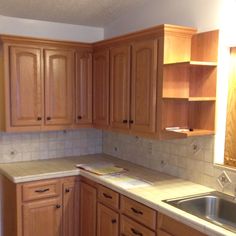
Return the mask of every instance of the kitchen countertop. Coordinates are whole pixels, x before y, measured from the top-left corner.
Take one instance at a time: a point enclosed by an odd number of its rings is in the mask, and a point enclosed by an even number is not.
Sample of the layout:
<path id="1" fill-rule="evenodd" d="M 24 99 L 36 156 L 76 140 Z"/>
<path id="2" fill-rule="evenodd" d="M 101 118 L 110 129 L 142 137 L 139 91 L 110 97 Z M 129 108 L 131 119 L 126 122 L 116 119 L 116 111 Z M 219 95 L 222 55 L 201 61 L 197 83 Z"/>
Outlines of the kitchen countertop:
<path id="1" fill-rule="evenodd" d="M 126 161 L 104 154 L 93 154 L 95 155 L 90 155 L 75 157 L 68 157 L 64 158 L 34 161 L 0 164 L 0 173 L 15 183 L 20 183 L 51 178 L 80 175 L 88 178 L 112 189 L 124 195 L 144 204 L 177 220 L 210 236 L 232 236 L 236 234 L 190 214 L 176 208 L 161 201 L 162 200 L 181 197 L 210 192 L 214 190 L 204 186 L 172 176 L 148 169 Z M 147 186 L 133 187 L 132 188 L 121 186 L 119 183 L 119 176 L 115 177 L 107 178 L 90 173 L 76 168 L 75 165 L 78 164 L 101 163 L 102 162 L 111 162 L 126 169 L 125 175 L 145 182 Z"/>

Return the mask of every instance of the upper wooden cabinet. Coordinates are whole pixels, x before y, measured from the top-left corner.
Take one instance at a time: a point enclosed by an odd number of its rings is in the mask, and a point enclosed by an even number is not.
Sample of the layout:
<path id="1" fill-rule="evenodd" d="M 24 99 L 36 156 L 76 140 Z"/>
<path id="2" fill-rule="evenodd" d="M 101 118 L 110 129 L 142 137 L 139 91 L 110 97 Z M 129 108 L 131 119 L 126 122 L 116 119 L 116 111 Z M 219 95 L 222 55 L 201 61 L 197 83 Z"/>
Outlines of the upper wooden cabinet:
<path id="1" fill-rule="evenodd" d="M 10 122 L 13 127 L 36 126 L 41 126 L 42 122 L 43 112 L 43 99 L 44 95 L 41 68 L 42 70 L 41 59 L 41 49 L 36 47 L 24 47 L 14 46 L 9 48 L 9 56 L 10 84 L 9 82 L 10 90 L 10 104 L 8 104 L 10 111 L 11 119 L 10 117 Z"/>
<path id="2" fill-rule="evenodd" d="M 131 59 L 131 46 L 127 45 L 118 47 L 110 49 L 110 122 L 111 128 L 116 128 L 127 129 L 129 128 L 130 112 L 130 81 Z"/>
<path id="3" fill-rule="evenodd" d="M 104 128 L 108 127 L 109 123 L 109 50 L 106 49 L 101 51 L 96 51 L 93 56 L 93 123 L 95 127 L 99 127 Z"/>
<path id="4" fill-rule="evenodd" d="M 76 88 L 75 92 L 76 96 L 76 110 L 75 108 L 76 116 L 76 124 L 83 125 L 87 125 L 92 124 L 92 53 L 90 52 L 77 52 L 76 55 L 76 79 L 75 84 Z"/>
<path id="5" fill-rule="evenodd" d="M 131 91 L 131 117 L 130 121 L 131 125 L 131 130 L 133 131 L 147 133 L 155 133 L 156 129 L 156 101 L 157 79 L 157 40 L 153 39 L 139 42 L 132 45 L 132 68 Z"/>
<path id="6" fill-rule="evenodd" d="M 72 125 L 73 119 L 73 104 L 74 98 L 73 94 L 74 84 L 74 51 L 70 50 L 63 50 L 58 49 L 54 50 L 44 50 L 45 68 L 45 125 Z"/>
<path id="7" fill-rule="evenodd" d="M 56 130 L 76 128 L 82 125 L 87 124 L 91 125 L 92 115 L 91 106 L 92 108 L 92 96 L 91 92 L 92 88 L 92 54 L 91 56 L 92 47 L 90 44 L 86 44 L 62 42 L 7 36 L 2 36 L 2 42 L 1 46 L 3 50 L 0 50 L 0 66 L 5 68 L 0 70 L 0 129 L 7 131 L 27 131 Z M 83 117 L 79 122 L 75 117 Z"/>

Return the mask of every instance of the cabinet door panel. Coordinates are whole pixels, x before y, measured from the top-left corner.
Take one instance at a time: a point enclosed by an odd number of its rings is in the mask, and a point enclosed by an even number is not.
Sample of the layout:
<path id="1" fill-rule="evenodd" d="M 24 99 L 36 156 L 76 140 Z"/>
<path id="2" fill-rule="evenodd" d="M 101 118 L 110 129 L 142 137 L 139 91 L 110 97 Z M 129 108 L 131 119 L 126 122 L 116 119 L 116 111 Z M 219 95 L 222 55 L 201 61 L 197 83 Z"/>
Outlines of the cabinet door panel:
<path id="1" fill-rule="evenodd" d="M 82 183 L 80 185 L 80 235 L 83 236 L 96 236 L 96 198 L 97 196 L 96 189 L 88 184 Z"/>
<path id="2" fill-rule="evenodd" d="M 91 124 L 92 122 L 92 55 L 93 54 L 84 52 L 85 53 L 77 53 L 76 56 L 76 123 L 79 124 Z"/>
<path id="3" fill-rule="evenodd" d="M 78 188 L 78 183 L 74 182 L 68 182 L 63 184 L 63 236 L 77 236 L 77 229 L 79 222 L 77 222 L 77 211 L 79 211 L 78 205 L 75 202 L 79 200 L 77 198 L 76 200 Z"/>
<path id="4" fill-rule="evenodd" d="M 109 53 L 108 49 L 103 51 L 97 52 L 94 53 L 93 68 L 93 121 L 95 125 L 96 126 L 103 127 L 107 127 L 109 124 Z"/>
<path id="5" fill-rule="evenodd" d="M 46 125 L 71 125 L 73 121 L 73 102 L 74 72 L 74 55 L 73 51 L 67 50 L 45 50 L 45 100 L 46 100 L 45 104 L 46 122 L 45 120 Z"/>
<path id="6" fill-rule="evenodd" d="M 97 236 L 118 236 L 119 234 L 119 214 L 112 210 L 107 207 L 103 206 L 100 202 L 98 205 L 98 217 L 97 232 Z"/>
<path id="7" fill-rule="evenodd" d="M 131 128 L 133 131 L 151 133 L 155 133 L 156 121 L 156 94 L 157 72 L 157 40 L 149 40 L 145 41 L 139 42 L 133 44 L 132 51 L 132 78 L 131 82 L 132 86 L 131 91 L 132 95 L 131 102 L 131 117 L 132 123 Z"/>
<path id="8" fill-rule="evenodd" d="M 62 216 L 62 209 L 60 200 L 55 198 L 53 199 L 49 199 L 42 201 L 38 201 L 26 204 L 23 207 L 23 236 L 57 236 L 61 236 L 62 234 L 61 222 Z"/>
<path id="9" fill-rule="evenodd" d="M 129 122 L 128 124 L 129 119 L 130 103 L 130 46 L 124 46 L 120 47 L 111 49 L 110 54 L 110 79 L 111 83 L 110 87 L 110 102 L 111 102 L 110 106 L 111 110 L 110 113 L 111 123 L 111 127 L 116 128 L 120 128 L 125 129 L 129 128 Z"/>
<path id="10" fill-rule="evenodd" d="M 41 53 L 40 49 L 36 48 L 10 47 L 10 89 L 11 111 L 11 125 L 15 127 L 20 126 L 40 126 L 42 122 L 42 102 L 43 94 L 41 74 Z"/>

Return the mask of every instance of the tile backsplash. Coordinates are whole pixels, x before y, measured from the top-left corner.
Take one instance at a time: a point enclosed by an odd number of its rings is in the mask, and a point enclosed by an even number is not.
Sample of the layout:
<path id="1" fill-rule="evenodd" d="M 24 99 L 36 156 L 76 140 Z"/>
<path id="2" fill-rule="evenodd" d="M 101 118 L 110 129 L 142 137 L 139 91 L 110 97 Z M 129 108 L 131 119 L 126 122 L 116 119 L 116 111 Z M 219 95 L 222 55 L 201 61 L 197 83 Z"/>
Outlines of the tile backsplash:
<path id="1" fill-rule="evenodd" d="M 217 181 L 217 177 L 225 170 L 231 179 L 232 183 L 223 191 L 231 193 L 236 184 L 236 172 L 232 170 L 220 167 L 221 166 L 214 165 L 214 136 L 194 137 L 183 139 L 162 141 L 152 140 L 124 134 L 119 134 L 106 131 L 103 134 L 103 152 L 134 163 L 156 170 L 192 181 L 193 182 L 205 185 L 216 189 L 222 191 L 220 186 Z"/>
<path id="2" fill-rule="evenodd" d="M 27 133 L 0 133 L 0 163 L 35 160 L 52 158 L 56 158 L 68 156 L 74 156 L 86 154 L 102 153 L 102 131 L 94 129 L 81 129 L 77 131 L 57 131 L 49 132 Z"/>

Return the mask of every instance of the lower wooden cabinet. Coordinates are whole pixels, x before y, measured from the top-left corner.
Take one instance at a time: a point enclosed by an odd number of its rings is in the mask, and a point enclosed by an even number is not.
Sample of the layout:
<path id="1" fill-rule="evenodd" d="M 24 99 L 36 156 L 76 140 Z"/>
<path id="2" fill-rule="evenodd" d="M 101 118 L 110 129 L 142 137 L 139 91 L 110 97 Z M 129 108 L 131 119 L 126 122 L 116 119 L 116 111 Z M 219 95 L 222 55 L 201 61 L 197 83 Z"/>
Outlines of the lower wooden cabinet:
<path id="1" fill-rule="evenodd" d="M 107 207 L 100 203 L 98 203 L 97 222 L 97 236 L 109 236 L 107 235 L 114 236 L 119 236 L 119 213 L 118 213 L 111 209 Z"/>
<path id="2" fill-rule="evenodd" d="M 37 201 L 29 203 L 23 205 L 23 214 L 22 218 L 23 226 L 23 235 L 26 236 L 62 236 L 62 226 L 61 222 L 62 216 L 62 206 L 61 199 L 59 198 L 51 198 L 53 199 L 48 199 L 40 201 Z"/>
<path id="3" fill-rule="evenodd" d="M 80 187 L 80 236 L 96 236 L 96 211 L 97 191 L 95 187 L 89 185 L 89 184 L 81 182 Z"/>

